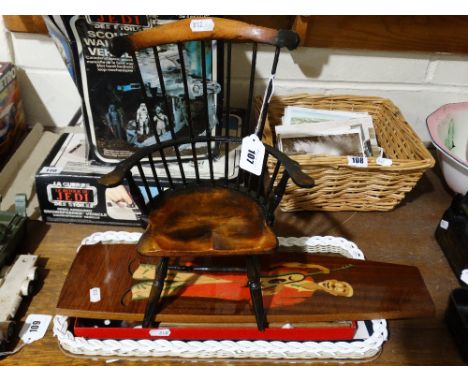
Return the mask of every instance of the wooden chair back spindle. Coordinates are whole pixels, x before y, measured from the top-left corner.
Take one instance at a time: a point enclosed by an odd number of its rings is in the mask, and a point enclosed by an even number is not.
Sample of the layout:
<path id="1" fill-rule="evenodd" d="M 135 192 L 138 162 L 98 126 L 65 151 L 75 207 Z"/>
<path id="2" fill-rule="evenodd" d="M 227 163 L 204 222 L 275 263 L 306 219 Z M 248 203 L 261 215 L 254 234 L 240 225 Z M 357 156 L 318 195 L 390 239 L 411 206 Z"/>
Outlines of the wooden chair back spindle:
<path id="1" fill-rule="evenodd" d="M 314 182 L 302 173 L 295 162 L 268 146 L 263 161 L 261 174 L 257 176 L 238 167 L 236 179 L 231 179 L 235 164 L 229 154 L 231 150 L 240 144 L 242 138 L 254 133 L 261 139 L 267 116 L 269 101 L 274 90 L 273 83 L 279 60 L 281 48 L 294 49 L 299 44 L 298 36 L 292 31 L 278 31 L 227 19 L 213 18 L 214 30 L 198 32 L 192 30 L 192 20 L 188 19 L 135 33 L 129 36 L 119 36 L 113 39 L 110 52 L 118 56 L 128 52 L 133 61 L 141 90 L 141 101 L 146 104 L 149 117 L 148 123 L 155 140 L 155 145 L 143 148 L 128 159 L 120 163 L 114 171 L 100 181 L 110 187 L 118 179 L 126 178 L 128 185 L 137 205 L 144 216 L 148 214 L 151 204 L 157 197 L 152 195 L 152 188 L 157 196 L 164 195 L 166 186 L 171 190 L 203 184 L 232 188 L 245 193 L 254 198 L 264 211 L 268 221 L 272 224 L 274 211 L 282 197 L 288 180 L 292 176 L 294 180 L 309 188 Z M 239 90 L 233 79 L 234 66 L 239 60 L 233 60 L 233 45 L 238 43 L 251 49 L 250 66 L 246 71 L 249 82 L 245 90 L 245 110 L 239 130 L 240 136 L 235 136 L 230 126 L 230 116 L 233 110 L 233 90 Z M 169 95 L 167 77 L 161 62 L 161 54 L 167 44 L 176 44 L 178 69 L 182 88 L 180 97 L 186 117 L 187 131 L 185 135 L 176 131 L 176 116 L 172 112 L 174 100 Z M 256 81 L 260 45 L 269 45 L 275 48 L 260 114 L 255 123 L 253 105 L 257 81 Z M 201 82 L 201 107 L 196 117 L 191 102 L 192 80 L 189 76 L 186 58 L 184 54 L 184 44 L 195 41 L 199 52 L 196 65 L 201 69 L 196 80 Z M 159 84 L 155 95 L 147 91 L 138 52 L 146 49 L 154 56 L 155 70 Z M 162 141 L 158 134 L 155 115 L 156 97 L 161 92 L 161 106 L 167 116 L 170 139 Z M 209 74 L 207 63 L 207 50 L 211 49 L 212 67 L 216 61 L 218 78 L 213 78 L 213 73 Z M 223 176 L 215 175 L 214 163 L 223 159 Z M 272 173 L 268 174 L 268 163 L 277 160 Z M 209 88 L 216 87 L 215 80 L 222 83 L 220 92 Z M 202 175 L 200 167 L 206 160 L 208 164 Z M 203 128 L 196 118 L 202 115 Z M 191 176 L 187 175 L 189 166 L 193 167 Z M 212 47 L 217 47 L 218 56 L 214 55 Z M 140 187 L 136 185 L 135 176 L 139 178 Z M 206 151 L 203 157 L 198 153 Z M 187 146 L 190 153 L 187 158 Z"/>

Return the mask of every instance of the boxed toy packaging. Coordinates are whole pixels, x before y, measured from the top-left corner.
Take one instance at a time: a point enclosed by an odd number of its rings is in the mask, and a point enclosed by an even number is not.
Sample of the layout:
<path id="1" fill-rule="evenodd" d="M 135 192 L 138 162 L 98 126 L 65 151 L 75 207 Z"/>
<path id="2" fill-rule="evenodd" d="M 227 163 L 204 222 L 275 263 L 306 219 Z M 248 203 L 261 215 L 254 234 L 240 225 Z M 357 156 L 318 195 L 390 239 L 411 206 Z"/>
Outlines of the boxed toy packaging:
<path id="1" fill-rule="evenodd" d="M 99 178 L 104 174 L 110 171 L 113 167 L 94 165 L 85 159 L 85 136 L 82 132 L 75 134 L 65 134 L 61 136 L 40 168 L 36 176 L 36 189 L 41 210 L 43 220 L 49 222 L 59 222 L 93 224 L 140 225 L 139 218 L 140 213 L 124 186 L 106 189 L 98 183 Z"/>
<path id="2" fill-rule="evenodd" d="M 16 69 L 12 63 L 0 62 L 0 162 L 3 155 L 6 155 L 19 135 L 26 127 L 23 109 L 23 104 L 21 99 L 19 85 L 17 80 Z"/>
<path id="3" fill-rule="evenodd" d="M 84 133 L 66 133 L 60 137 L 37 172 L 35 181 L 37 194 L 43 220 L 49 222 L 58 222 L 92 224 L 103 224 L 141 226 L 140 212 L 130 195 L 127 185 L 122 185 L 112 188 L 106 188 L 98 182 L 100 178 L 113 170 L 114 166 L 86 159 L 86 137 Z M 168 181 L 164 177 L 166 173 L 163 165 L 156 165 L 155 170 L 163 188 L 169 185 Z M 214 161 L 213 170 L 215 176 L 221 176 L 224 172 L 224 160 Z M 229 152 L 230 163 L 235 163 L 239 162 L 239 150 L 235 148 Z M 232 114 L 230 119 L 232 128 L 238 131 L 240 118 L 236 115 Z M 184 169 L 186 176 L 195 176 L 193 166 L 185 162 Z M 146 191 L 138 173 L 134 173 L 135 181 L 145 196 Z M 200 161 L 199 169 L 201 173 L 209 173 L 208 161 Z M 237 173 L 235 166 L 230 166 L 229 177 L 235 177 Z M 170 171 L 178 170 L 178 164 L 174 162 L 168 164 Z M 146 166 L 142 168 L 146 176 L 152 171 L 150 166 Z M 150 187 L 151 196 L 155 196 L 157 192 L 157 187 Z M 172 179 L 174 183 L 181 182 L 181 179 Z"/>
<path id="4" fill-rule="evenodd" d="M 123 186 L 115 189 L 106 189 L 97 182 L 101 176 L 111 171 L 116 164 L 140 148 L 173 138 L 182 139 L 189 135 L 189 125 L 197 135 L 205 135 L 208 129 L 217 129 L 221 109 L 219 105 L 222 85 L 222 64 L 223 48 L 221 44 L 209 43 L 202 50 L 199 42 L 168 44 L 161 48 L 142 50 L 133 57 L 127 54 L 117 57 L 112 54 L 112 41 L 114 37 L 133 33 L 177 20 L 187 16 L 45 16 L 46 24 L 62 55 L 81 95 L 84 127 L 84 133 L 64 136 L 58 143 L 38 173 L 35 181 L 43 219 L 47 221 L 104 224 L 141 225 L 138 209 Z M 242 125 L 243 111 L 233 107 L 227 120 L 231 135 L 238 135 Z M 197 146 L 198 171 L 201 177 L 210 176 L 206 145 Z M 195 169 L 192 162 L 191 147 L 180 145 L 180 157 L 184 160 L 185 177 L 195 177 Z M 234 164 L 239 162 L 239 147 L 231 145 L 227 154 L 231 163 L 229 178 L 237 176 L 237 168 Z M 202 68 L 204 60 L 208 83 L 208 120 L 203 105 Z M 184 85 L 180 59 L 185 61 L 190 108 L 187 113 Z M 163 183 L 167 175 L 160 163 L 157 152 L 154 159 L 158 176 Z M 214 176 L 224 176 L 224 160 L 215 161 L 213 165 Z M 160 66 L 163 73 L 166 97 L 163 97 L 156 66 Z M 165 152 L 170 166 L 178 167 L 173 154 Z M 214 155 L 218 158 L 225 154 L 221 147 Z M 145 171 L 152 170 L 144 166 Z"/>
<path id="5" fill-rule="evenodd" d="M 199 42 L 189 42 L 181 44 L 168 44 L 156 51 L 149 49 L 140 51 L 133 57 L 126 53 L 119 57 L 112 55 L 112 38 L 129 34 L 177 20 L 186 16 L 108 16 L 48 16 L 46 20 L 50 33 L 63 53 L 82 97 L 84 119 L 89 147 L 89 158 L 102 163 L 116 163 L 129 156 L 139 148 L 156 143 L 155 133 L 161 142 L 171 138 L 169 123 L 173 120 L 174 132 L 178 139 L 188 135 L 188 127 L 190 122 L 196 134 L 205 135 L 207 127 L 213 129 L 216 125 L 217 96 L 221 90 L 221 83 L 217 71 L 221 48 L 214 43 L 206 47 L 204 56 L 209 83 L 208 96 L 211 117 L 207 124 L 202 106 L 203 90 L 201 84 L 201 54 Z M 188 115 L 184 101 L 184 88 L 181 70 L 180 57 L 181 53 L 186 65 L 189 90 L 191 121 L 188 121 Z M 169 100 L 164 100 L 156 69 L 158 63 L 165 77 L 165 90 Z M 156 132 L 151 130 L 151 115 Z M 182 146 L 181 155 L 185 154 Z"/>

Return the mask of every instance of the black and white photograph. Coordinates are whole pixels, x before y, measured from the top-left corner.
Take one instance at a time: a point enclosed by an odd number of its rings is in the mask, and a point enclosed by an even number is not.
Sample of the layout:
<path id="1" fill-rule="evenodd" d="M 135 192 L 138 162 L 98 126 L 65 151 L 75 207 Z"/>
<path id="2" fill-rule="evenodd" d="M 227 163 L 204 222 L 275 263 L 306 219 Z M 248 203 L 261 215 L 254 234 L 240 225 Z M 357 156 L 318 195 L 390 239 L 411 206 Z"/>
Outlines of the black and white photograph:
<path id="1" fill-rule="evenodd" d="M 320 135 L 315 135 L 295 137 L 282 137 L 279 142 L 280 148 L 285 154 L 292 155 L 307 154 L 314 155 L 345 156 L 349 155 L 354 156 L 363 156 L 362 143 L 361 135 L 358 131 L 340 134 Z"/>

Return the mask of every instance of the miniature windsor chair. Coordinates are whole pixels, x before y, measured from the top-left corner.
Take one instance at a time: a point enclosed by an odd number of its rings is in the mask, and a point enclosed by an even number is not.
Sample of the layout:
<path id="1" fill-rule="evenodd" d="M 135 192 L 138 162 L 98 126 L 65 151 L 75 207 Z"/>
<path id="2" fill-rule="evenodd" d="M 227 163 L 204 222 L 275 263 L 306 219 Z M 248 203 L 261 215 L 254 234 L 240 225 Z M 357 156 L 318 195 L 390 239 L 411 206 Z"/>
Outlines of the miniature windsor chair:
<path id="1" fill-rule="evenodd" d="M 282 197 L 289 179 L 300 187 L 309 188 L 313 186 L 313 180 L 302 172 L 298 164 L 271 146 L 266 145 L 259 176 L 239 168 L 239 153 L 243 137 L 255 135 L 261 140 L 281 48 L 295 49 L 299 42 L 297 33 L 287 30 L 278 31 L 232 20 L 215 18 L 183 20 L 113 39 L 111 51 L 115 56 L 131 57 L 138 72 L 142 102 L 146 104 L 149 115 L 149 126 L 154 136 L 154 144 L 140 149 L 131 156 L 119 163 L 113 171 L 101 178 L 100 182 L 108 188 L 126 183 L 136 204 L 142 212 L 142 222 L 146 229 L 139 242 L 138 249 L 140 256 L 156 256 L 159 261 L 146 310 L 143 325 L 149 327 L 155 317 L 168 269 L 180 257 L 246 255 L 246 271 L 253 309 L 258 329 L 263 331 L 267 324 L 262 298 L 257 256 L 274 252 L 277 246 L 277 239 L 271 228 L 274 220 L 274 212 Z M 259 45 L 269 45 L 275 52 L 266 51 L 266 56 L 273 56 L 271 70 L 258 120 L 255 124 L 253 107 Z M 233 58 L 234 45 L 242 45 L 242 49 L 251 48 L 247 84 L 234 82 L 233 67 L 236 62 Z M 233 93 L 246 88 L 246 105 L 241 127 L 237 130 L 230 127 Z M 157 79 L 148 79 L 147 66 L 141 70 L 141 51 L 147 56 L 152 54 Z M 166 117 L 164 126 L 156 116 L 162 112 Z M 268 172 L 268 161 L 273 164 Z M 244 55 L 243 49 L 236 52 Z"/>

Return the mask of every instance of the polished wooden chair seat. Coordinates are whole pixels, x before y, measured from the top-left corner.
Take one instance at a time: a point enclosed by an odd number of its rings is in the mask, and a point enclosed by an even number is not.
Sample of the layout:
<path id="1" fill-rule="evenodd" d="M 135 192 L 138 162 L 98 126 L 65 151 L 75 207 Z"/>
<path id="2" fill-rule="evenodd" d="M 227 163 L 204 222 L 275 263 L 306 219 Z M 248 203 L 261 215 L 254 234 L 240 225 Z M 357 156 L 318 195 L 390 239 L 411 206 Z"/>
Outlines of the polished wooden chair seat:
<path id="1" fill-rule="evenodd" d="M 251 197 L 237 190 L 220 187 L 198 187 L 194 189 L 187 188 L 165 194 L 150 207 L 152 211 L 149 215 L 149 228 L 143 235 L 139 242 L 138 252 L 145 256 L 222 255 L 241 255 L 271 253 L 277 246 L 276 236 L 266 222 L 260 206 Z"/>

